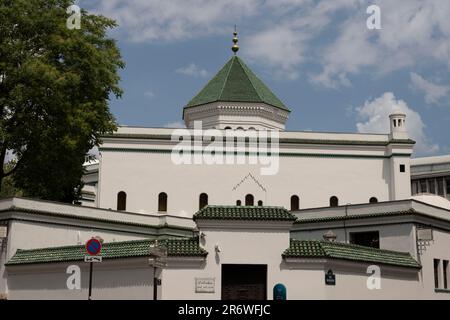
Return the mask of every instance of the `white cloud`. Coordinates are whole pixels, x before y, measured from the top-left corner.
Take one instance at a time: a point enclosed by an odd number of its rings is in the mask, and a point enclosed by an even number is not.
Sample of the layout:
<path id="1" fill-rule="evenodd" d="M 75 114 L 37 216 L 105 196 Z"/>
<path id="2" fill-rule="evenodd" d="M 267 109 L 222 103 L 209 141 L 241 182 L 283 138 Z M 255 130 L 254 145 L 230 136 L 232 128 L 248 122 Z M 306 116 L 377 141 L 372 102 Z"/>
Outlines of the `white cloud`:
<path id="1" fill-rule="evenodd" d="M 151 90 L 146 90 L 148 91 L 144 92 L 144 96 L 148 97 L 149 98 L 153 98 L 155 97 L 155 93 Z"/>
<path id="2" fill-rule="evenodd" d="M 425 79 L 417 73 L 410 73 L 411 83 L 412 88 L 422 92 L 425 94 L 425 99 L 426 103 L 431 104 L 439 104 L 441 99 L 447 96 L 450 91 L 450 86 L 439 85 Z"/>
<path id="3" fill-rule="evenodd" d="M 209 74 L 210 73 L 206 70 L 199 67 L 194 63 L 192 63 L 187 66 L 179 68 L 175 71 L 177 73 L 189 76 L 198 77 L 207 77 Z"/>
<path id="4" fill-rule="evenodd" d="M 173 121 L 175 122 L 170 122 L 163 126 L 166 128 L 186 128 L 185 124 L 183 122 L 179 121 Z"/>
<path id="5" fill-rule="evenodd" d="M 252 49 L 244 53 L 252 59 L 263 62 L 265 66 L 276 68 L 281 68 L 282 73 L 289 79 L 293 80 L 298 77 L 298 73 L 296 67 L 304 60 L 303 53 L 304 42 L 307 38 L 294 31 L 290 26 L 284 25 L 280 26 L 276 26 L 263 31 L 246 39 L 243 39 L 247 47 Z"/>
<path id="6" fill-rule="evenodd" d="M 360 121 L 356 124 L 358 132 L 371 133 L 387 133 L 390 131 L 389 116 L 391 113 L 398 110 L 406 114 L 407 131 L 410 137 L 416 141 L 415 151 L 420 155 L 434 154 L 440 150 L 439 145 L 432 143 L 425 133 L 425 126 L 419 113 L 418 113 L 410 108 L 405 101 L 396 98 L 392 92 L 385 92 L 382 96 L 371 101 L 366 101 L 364 105 L 356 108 L 357 114 Z"/>
<path id="7" fill-rule="evenodd" d="M 171 41 L 183 40 L 193 37 L 223 32 L 225 26 L 230 26 L 230 19 L 237 22 L 242 17 L 248 17 L 253 15 L 259 6 L 260 0 L 217 0 L 213 1 L 207 0 L 135 0 L 131 1 L 117 0 L 94 0 L 94 6 L 99 13 L 115 18 L 120 27 L 120 32 L 128 39 L 134 42 L 148 42 L 156 40 Z M 93 6 L 91 1 L 84 0 L 87 6 Z"/>
<path id="8" fill-rule="evenodd" d="M 450 1 L 436 0 L 271 0 L 169 0 L 136 0 L 132 1 L 116 0 L 82 0 L 89 7 L 94 7 L 96 11 L 116 19 L 119 24 L 118 32 L 127 40 L 137 42 L 187 41 L 186 39 L 215 35 L 231 34 L 232 24 L 236 23 L 241 26 L 241 54 L 248 56 L 260 64 L 270 68 L 272 73 L 280 72 L 290 79 L 298 78 L 302 64 L 318 64 L 322 70 L 310 75 L 310 80 L 318 85 L 334 88 L 351 85 L 351 76 L 366 72 L 378 75 L 383 75 L 400 69 L 419 65 L 425 63 L 436 63 L 450 67 Z M 366 26 L 367 15 L 366 10 L 369 4 L 377 4 L 381 7 L 382 30 L 368 30 Z"/>
<path id="9" fill-rule="evenodd" d="M 333 42 L 327 45 L 322 59 L 323 71 L 319 74 L 312 77 L 313 82 L 330 87 L 336 87 L 348 84 L 347 79 L 350 74 L 356 74 L 366 71 L 381 75 L 408 67 L 417 66 L 424 62 L 435 62 L 450 67 L 450 22 L 446 17 L 450 16 L 450 1 L 432 0 L 379 0 L 374 2 L 381 7 L 382 30 L 368 30 L 365 26 L 365 20 L 368 16 L 361 15 L 362 6 L 355 6 L 352 10 L 356 12 L 339 24 L 339 34 Z M 340 81 L 345 74 L 344 82 Z"/>

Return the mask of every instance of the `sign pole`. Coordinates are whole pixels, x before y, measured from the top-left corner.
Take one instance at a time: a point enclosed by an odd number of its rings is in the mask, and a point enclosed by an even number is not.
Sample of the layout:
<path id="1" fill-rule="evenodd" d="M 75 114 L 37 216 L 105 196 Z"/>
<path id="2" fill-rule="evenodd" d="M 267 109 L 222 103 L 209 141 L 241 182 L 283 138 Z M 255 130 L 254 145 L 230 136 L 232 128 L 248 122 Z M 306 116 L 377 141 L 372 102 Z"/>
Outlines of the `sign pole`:
<path id="1" fill-rule="evenodd" d="M 90 256 L 85 256 L 85 262 L 89 262 L 90 263 L 89 272 L 89 283 L 88 296 L 88 300 L 92 300 L 92 287 L 93 267 L 93 263 L 96 262 L 102 262 L 102 257 L 100 254 L 102 247 L 102 243 L 99 238 L 92 238 L 86 242 L 85 247 L 86 251 L 89 255 Z"/>
<path id="2" fill-rule="evenodd" d="M 89 283 L 89 287 L 88 300 L 91 300 L 92 296 L 92 282 L 93 266 L 93 262 L 90 262 L 90 266 Z"/>
<path id="3" fill-rule="evenodd" d="M 153 299 L 154 301 L 158 300 L 158 285 L 160 285 L 161 284 L 157 277 L 157 269 L 160 268 L 162 269 L 165 265 L 167 256 L 167 248 L 158 244 L 158 240 L 155 240 L 154 245 L 153 243 L 150 247 L 149 254 L 150 257 L 149 262 L 153 267 Z"/>
<path id="4" fill-rule="evenodd" d="M 154 301 L 158 300 L 157 296 L 158 290 L 157 291 L 158 283 L 158 282 L 156 274 L 156 271 L 157 269 L 155 265 L 153 268 L 154 276 L 154 277 L 153 281 L 154 279 L 153 292 L 153 299 Z"/>

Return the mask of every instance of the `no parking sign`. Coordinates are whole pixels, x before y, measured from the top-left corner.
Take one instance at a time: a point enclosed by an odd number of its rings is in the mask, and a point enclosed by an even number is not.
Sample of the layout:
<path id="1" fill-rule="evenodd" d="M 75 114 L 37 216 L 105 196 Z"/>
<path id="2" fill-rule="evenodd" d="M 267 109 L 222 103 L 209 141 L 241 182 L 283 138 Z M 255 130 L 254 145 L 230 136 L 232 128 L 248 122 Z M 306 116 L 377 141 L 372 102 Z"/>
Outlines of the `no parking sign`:
<path id="1" fill-rule="evenodd" d="M 96 255 L 100 254 L 102 248 L 102 244 L 101 243 L 98 239 L 94 238 L 88 240 L 85 245 L 85 248 L 88 254 L 92 256 L 96 256 Z"/>

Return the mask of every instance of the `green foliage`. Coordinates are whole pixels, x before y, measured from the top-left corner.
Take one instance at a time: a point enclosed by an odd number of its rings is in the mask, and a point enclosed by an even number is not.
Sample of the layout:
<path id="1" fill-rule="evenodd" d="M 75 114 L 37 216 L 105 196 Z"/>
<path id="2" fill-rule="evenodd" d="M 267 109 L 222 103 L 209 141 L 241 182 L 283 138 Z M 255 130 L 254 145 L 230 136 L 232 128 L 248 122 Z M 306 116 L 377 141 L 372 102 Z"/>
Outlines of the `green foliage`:
<path id="1" fill-rule="evenodd" d="M 2 179 L 2 183 L 0 193 L 0 198 L 5 198 L 18 196 L 18 197 L 23 195 L 23 192 L 15 187 L 14 182 L 12 178 L 12 176 L 9 176 Z M 10 162 L 4 165 L 4 170 L 8 171 L 12 169 L 15 165 L 15 163 L 14 162 Z"/>
<path id="2" fill-rule="evenodd" d="M 0 159 L 3 163 L 6 150 L 12 150 L 17 158 L 17 165 L 10 171 L 2 170 L 0 180 L 13 173 L 15 186 L 23 191 L 25 195 L 60 201 L 71 201 L 76 198 L 83 172 L 84 155 L 94 146 L 99 144 L 101 135 L 116 130 L 115 120 L 109 109 L 109 100 L 111 95 L 121 97 L 118 72 L 124 65 L 115 41 L 107 36 L 107 31 L 117 25 L 112 19 L 82 11 L 81 29 L 67 29 L 66 22 L 69 16 L 66 11 L 69 6 L 73 4 L 74 0 L 0 0 L 0 76 L 0 140 L 2 153 Z"/>

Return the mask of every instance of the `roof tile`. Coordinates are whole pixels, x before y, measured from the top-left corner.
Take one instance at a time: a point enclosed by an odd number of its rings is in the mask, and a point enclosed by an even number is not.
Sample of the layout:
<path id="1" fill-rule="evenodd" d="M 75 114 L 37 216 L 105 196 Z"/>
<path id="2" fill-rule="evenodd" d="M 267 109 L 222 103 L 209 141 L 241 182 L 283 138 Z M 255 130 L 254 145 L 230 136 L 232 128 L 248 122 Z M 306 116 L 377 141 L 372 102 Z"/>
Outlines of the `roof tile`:
<path id="1" fill-rule="evenodd" d="M 86 253 L 84 246 L 65 246 L 63 247 L 48 248 L 25 250 L 17 250 L 14 256 L 8 261 L 7 265 L 35 264 L 38 263 L 63 262 L 84 260 Z M 147 240 L 137 240 L 121 242 L 104 243 L 101 253 L 102 259 L 111 259 L 137 257 L 144 257 L 149 256 L 150 245 L 155 243 L 155 240 L 145 239 Z M 168 256 L 206 256 L 207 252 L 199 246 L 198 238 L 189 238 L 187 239 L 164 239 L 158 240 L 159 245 L 167 247 L 168 252 Z"/>
<path id="2" fill-rule="evenodd" d="M 282 207 L 246 206 L 206 206 L 194 215 L 194 220 L 253 220 L 276 221 L 295 221 L 296 217 Z"/>
<path id="3" fill-rule="evenodd" d="M 290 246 L 282 255 L 285 258 L 319 258 L 338 259 L 363 262 L 374 263 L 404 267 L 421 268 L 421 265 L 408 253 L 385 250 L 350 244 L 346 244 L 337 242 L 332 242 L 308 240 L 295 240 L 291 239 Z"/>
<path id="4" fill-rule="evenodd" d="M 273 93 L 245 64 L 240 58 L 234 55 L 226 64 L 187 105 L 186 108 L 219 101 L 232 102 L 266 103 L 283 110 L 290 111 Z"/>

